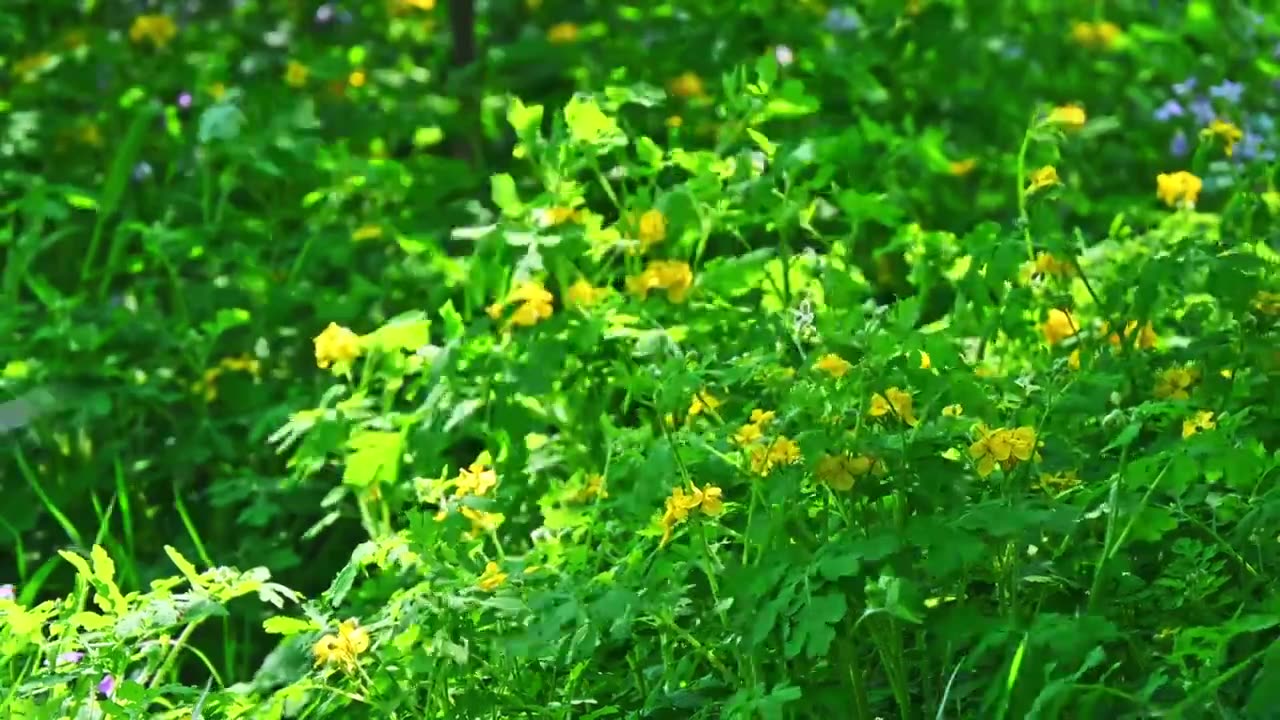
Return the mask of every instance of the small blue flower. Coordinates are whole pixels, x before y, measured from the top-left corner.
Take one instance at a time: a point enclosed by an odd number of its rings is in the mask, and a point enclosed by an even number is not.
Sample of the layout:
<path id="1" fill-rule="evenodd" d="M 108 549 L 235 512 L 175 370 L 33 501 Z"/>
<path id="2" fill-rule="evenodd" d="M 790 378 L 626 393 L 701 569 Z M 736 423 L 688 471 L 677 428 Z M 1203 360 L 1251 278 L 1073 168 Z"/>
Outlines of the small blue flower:
<path id="1" fill-rule="evenodd" d="M 1185 113 L 1185 108 L 1175 99 L 1171 98 L 1154 111 L 1154 117 L 1161 122 L 1166 122 L 1173 118 L 1182 117 Z"/>
<path id="2" fill-rule="evenodd" d="M 1247 131 L 1233 152 L 1233 159 L 1239 161 L 1257 160 L 1270 161 L 1275 158 L 1275 152 L 1263 146 L 1263 136 L 1253 132 Z"/>
<path id="3" fill-rule="evenodd" d="M 1174 93 L 1179 96 L 1186 96 L 1195 90 L 1197 83 L 1196 78 L 1190 77 L 1181 83 L 1178 83 L 1172 86 Z"/>
<path id="4" fill-rule="evenodd" d="M 825 27 L 833 32 L 849 32 L 857 30 L 861 27 L 861 21 L 857 14 L 851 10 L 842 8 L 833 8 L 828 11 L 825 20 Z"/>
<path id="5" fill-rule="evenodd" d="M 1190 103 L 1190 109 L 1197 122 L 1202 125 L 1206 125 L 1212 121 L 1217 115 L 1210 101 L 1204 98 L 1198 98 Z"/>
<path id="6" fill-rule="evenodd" d="M 1244 88 L 1243 84 L 1229 80 L 1225 80 L 1218 85 L 1211 87 L 1209 91 L 1211 97 L 1224 100 L 1232 104 L 1236 104 L 1240 102 Z"/>
<path id="7" fill-rule="evenodd" d="M 1173 156 L 1181 158 L 1186 156 L 1189 151 L 1189 144 L 1187 136 L 1183 130 L 1179 129 L 1174 135 L 1170 144 L 1170 152 Z"/>

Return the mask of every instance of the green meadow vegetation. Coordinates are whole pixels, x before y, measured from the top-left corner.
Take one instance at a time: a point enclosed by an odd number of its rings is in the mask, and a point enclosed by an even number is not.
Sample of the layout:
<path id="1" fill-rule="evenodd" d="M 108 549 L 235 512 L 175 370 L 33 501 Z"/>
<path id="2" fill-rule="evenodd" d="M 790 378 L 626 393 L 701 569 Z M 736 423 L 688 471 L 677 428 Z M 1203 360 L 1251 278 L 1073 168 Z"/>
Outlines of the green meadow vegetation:
<path id="1" fill-rule="evenodd" d="M 0 718 L 19 720 L 419 720 L 425 718 L 755 720 L 1280 719 L 1280 130 L 1280 18 L 1270 4 L 1229 0 L 628 0 L 8 0 L 0 12 Z"/>

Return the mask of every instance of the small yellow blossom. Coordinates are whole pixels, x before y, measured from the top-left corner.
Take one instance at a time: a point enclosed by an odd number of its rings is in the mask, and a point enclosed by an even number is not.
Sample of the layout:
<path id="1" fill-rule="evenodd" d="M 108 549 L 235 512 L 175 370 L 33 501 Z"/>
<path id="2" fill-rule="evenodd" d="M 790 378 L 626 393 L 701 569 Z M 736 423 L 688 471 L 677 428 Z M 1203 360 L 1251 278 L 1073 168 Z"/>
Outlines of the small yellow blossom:
<path id="1" fill-rule="evenodd" d="M 1113 47 L 1122 34 L 1121 29 L 1114 23 L 1106 21 L 1097 23 L 1087 22 L 1077 22 L 1073 24 L 1071 33 L 1074 40 L 1082 46 L 1091 49 L 1100 49 L 1105 50 Z"/>
<path id="2" fill-rule="evenodd" d="M 1194 206 L 1203 187 L 1203 182 L 1199 177 L 1186 171 L 1180 171 L 1173 173 L 1162 173 L 1157 176 L 1157 197 L 1172 208 L 1179 205 Z"/>
<path id="3" fill-rule="evenodd" d="M 1078 130 L 1086 124 L 1087 116 L 1085 110 L 1078 105 L 1071 104 L 1056 107 L 1051 111 L 1047 119 L 1048 122 L 1068 130 Z"/>
<path id="4" fill-rule="evenodd" d="M 798 444 L 786 436 L 779 436 L 769 443 L 759 443 L 751 446 L 748 453 L 749 464 L 752 472 L 761 476 L 766 476 L 771 473 L 773 469 L 779 466 L 793 464 L 802 459 Z"/>
<path id="5" fill-rule="evenodd" d="M 477 587 L 481 590 L 487 592 L 492 592 L 505 584 L 508 578 L 507 573 L 503 572 L 495 561 L 488 561 L 484 570 L 477 582 Z"/>
<path id="6" fill-rule="evenodd" d="M 357 88 L 363 87 L 367 81 L 367 76 L 364 70 L 360 69 L 356 69 L 349 74 L 347 83 L 350 87 Z"/>
<path id="7" fill-rule="evenodd" d="M 555 206 L 545 210 L 542 215 L 542 221 L 546 226 L 553 227 L 561 225 L 570 222 L 579 222 L 581 219 L 581 211 L 570 207 L 560 206 Z"/>
<path id="8" fill-rule="evenodd" d="M 683 118 L 678 115 L 673 115 L 666 118 L 665 124 L 670 128 L 680 128 L 683 124 Z"/>
<path id="9" fill-rule="evenodd" d="M 1047 317 L 1041 328 L 1043 334 L 1047 343 L 1052 346 L 1078 333 L 1078 326 L 1072 316 L 1068 312 L 1054 307 L 1049 312 Z"/>
<path id="10" fill-rule="evenodd" d="M 1257 293 L 1252 302 L 1253 307 L 1264 315 L 1280 315 L 1280 293 L 1263 290 Z"/>
<path id="11" fill-rule="evenodd" d="M 553 296 L 539 281 L 522 281 L 514 286 L 503 302 L 490 305 L 487 311 L 490 317 L 496 320 L 501 318 L 503 313 L 508 306 L 515 305 L 516 308 L 508 320 L 508 328 L 512 325 L 530 327 L 553 316 Z"/>
<path id="12" fill-rule="evenodd" d="M 1155 347 L 1158 337 L 1150 321 L 1139 329 L 1139 323 L 1135 320 L 1127 321 L 1123 334 L 1124 341 L 1132 339 L 1132 346 L 1137 349 L 1150 349 Z M 1119 348 L 1122 342 L 1120 334 L 1111 333 L 1107 339 L 1113 347 Z M 1105 334 L 1111 329 L 1109 323 L 1103 322 L 1100 331 Z"/>
<path id="13" fill-rule="evenodd" d="M 597 288 L 584 278 L 579 278 L 565 292 L 565 304 L 570 307 L 586 308 L 596 304 L 608 295 L 608 288 Z"/>
<path id="14" fill-rule="evenodd" d="M 576 42 L 579 36 L 579 28 L 575 23 L 569 22 L 562 22 L 554 25 L 547 31 L 547 38 L 550 43 L 555 44 L 568 44 Z"/>
<path id="15" fill-rule="evenodd" d="M 173 20 L 166 15 L 156 14 L 136 16 L 131 26 L 129 33 L 130 40 L 136 45 L 148 41 L 155 49 L 162 49 L 168 46 L 177 33 L 177 27 Z"/>
<path id="16" fill-rule="evenodd" d="M 301 88 L 306 84 L 309 77 L 309 68 L 305 65 L 295 60 L 290 59 L 287 64 L 284 78 L 286 83 L 292 87 Z"/>
<path id="17" fill-rule="evenodd" d="M 491 468 L 486 453 L 466 468 L 460 469 L 458 476 L 453 479 L 454 497 L 459 499 L 470 496 L 484 497 L 497 483 L 496 471 Z"/>
<path id="18" fill-rule="evenodd" d="M 79 142 L 91 147 L 100 148 L 104 146 L 104 139 L 98 124 L 89 122 L 82 125 L 77 129 L 76 138 Z"/>
<path id="19" fill-rule="evenodd" d="M 951 161 L 948 166 L 948 171 L 952 176 L 961 177 L 969 174 L 977 167 L 977 160 L 974 158 L 968 158 L 961 160 Z"/>
<path id="20" fill-rule="evenodd" d="M 314 339 L 316 364 L 320 369 L 327 369 L 333 363 L 349 363 L 359 357 L 362 350 L 359 336 L 347 328 L 332 322 Z"/>
<path id="21" fill-rule="evenodd" d="M 960 404 L 951 404 L 944 407 L 941 412 L 944 417 L 960 417 L 963 413 L 963 406 Z"/>
<path id="22" fill-rule="evenodd" d="M 706 390 L 702 390 L 695 394 L 687 413 L 689 417 L 696 417 L 705 411 L 709 411 L 713 414 L 722 404 L 720 400 L 716 398 Z"/>
<path id="23" fill-rule="evenodd" d="M 321 637 L 312 648 L 316 665 L 337 665 L 348 671 L 354 670 L 357 663 L 358 656 L 367 651 L 370 645 L 370 637 L 365 629 L 359 626 L 357 621 L 353 618 L 342 622 L 336 635 L 330 634 Z"/>
<path id="24" fill-rule="evenodd" d="M 873 417 L 882 417 L 887 416 L 891 413 L 910 426 L 916 426 L 919 421 L 913 414 L 913 399 L 911 394 L 896 387 L 890 387 L 882 394 L 878 393 L 872 396 L 868 413 Z"/>
<path id="25" fill-rule="evenodd" d="M 1076 471 L 1071 470 L 1059 473 L 1044 473 L 1040 474 L 1038 484 L 1041 489 L 1048 492 L 1068 489 L 1076 486 L 1080 484 Z"/>
<path id="26" fill-rule="evenodd" d="M 1060 259 L 1051 254 L 1042 252 L 1037 255 L 1034 263 L 1030 263 L 1024 272 L 1031 277 L 1042 276 L 1067 277 L 1074 276 L 1078 270 L 1073 262 Z"/>
<path id="27" fill-rule="evenodd" d="M 659 209 L 649 209 L 638 218 L 636 231 L 640 244 L 640 252 L 646 252 L 653 246 L 665 240 L 667 233 L 667 221 L 665 216 Z"/>
<path id="28" fill-rule="evenodd" d="M 576 494 L 575 499 L 580 502 L 586 502 L 596 498 L 604 499 L 609 497 L 607 490 L 605 488 L 605 480 L 602 474 L 594 473 L 587 477 L 586 485 Z"/>
<path id="29" fill-rule="evenodd" d="M 1223 143 L 1225 155 L 1229 158 L 1233 156 L 1235 144 L 1243 138 L 1243 131 L 1235 124 L 1215 118 L 1203 132 L 1205 136 L 1218 139 Z"/>
<path id="30" fill-rule="evenodd" d="M 505 518 L 502 514 L 487 512 L 464 505 L 459 508 L 459 513 L 471 524 L 466 536 L 473 538 L 492 534 L 504 522 Z"/>
<path id="31" fill-rule="evenodd" d="M 206 90 L 211 98 L 216 101 L 220 101 L 227 96 L 227 88 L 225 84 L 221 82 L 215 82 L 209 86 Z"/>
<path id="32" fill-rule="evenodd" d="M 1057 171 L 1054 166 L 1045 166 L 1031 172 L 1029 176 L 1029 184 L 1027 190 L 1028 193 L 1033 193 L 1052 186 L 1060 184 L 1060 179 Z"/>
<path id="33" fill-rule="evenodd" d="M 1182 436 L 1184 439 L 1192 436 L 1203 430 L 1215 429 L 1216 425 L 1213 412 L 1207 410 L 1198 411 L 1190 418 L 1183 421 Z"/>
<path id="34" fill-rule="evenodd" d="M 713 485 L 707 485 L 703 490 L 703 497 L 700 509 L 703 513 L 712 516 L 716 516 L 722 513 L 724 508 L 723 495 L 723 491 L 720 487 Z"/>
<path id="35" fill-rule="evenodd" d="M 683 303 L 692 287 L 694 277 L 690 267 L 685 261 L 653 260 L 640 275 L 628 277 L 627 284 L 629 291 L 643 299 L 653 290 L 665 290 L 669 301 L 675 303 Z"/>
<path id="36" fill-rule="evenodd" d="M 745 447 L 763 440 L 763 431 L 760 425 L 755 423 L 748 423 L 734 433 L 733 440 L 737 445 Z"/>
<path id="37" fill-rule="evenodd" d="M 1190 399 L 1189 390 L 1199 378 L 1199 371 L 1192 367 L 1175 367 L 1166 369 L 1158 375 L 1154 393 L 1158 399 L 1178 399 L 1183 400 Z"/>
<path id="38" fill-rule="evenodd" d="M 367 224 L 359 227 L 351 233 L 353 241 L 363 241 L 381 238 L 384 232 L 381 226 L 374 224 Z"/>
<path id="39" fill-rule="evenodd" d="M 765 410 L 758 408 L 752 410 L 750 417 L 750 422 L 762 426 L 767 425 L 773 421 L 776 417 L 776 413 L 771 410 Z"/>
<path id="40" fill-rule="evenodd" d="M 815 468 L 815 476 L 823 483 L 838 491 L 848 491 L 853 488 L 857 479 L 871 471 L 875 463 L 873 459 L 864 455 L 854 456 L 847 454 L 839 455 L 826 455 L 820 458 Z"/>
<path id="41" fill-rule="evenodd" d="M 705 88 L 702 79 L 696 74 L 690 71 L 687 71 L 672 80 L 669 84 L 669 89 L 673 94 L 684 99 L 705 97 Z"/>
<path id="42" fill-rule="evenodd" d="M 675 527 L 687 520 L 691 512 L 696 510 L 710 516 L 719 515 L 723 510 L 723 490 L 715 485 L 709 485 L 703 490 L 692 484 L 688 493 L 684 487 L 675 487 L 665 502 L 665 508 L 660 520 L 664 532 L 659 546 L 665 546 L 669 541 Z"/>
<path id="43" fill-rule="evenodd" d="M 920 369 L 931 369 L 932 365 L 931 362 L 931 358 L 926 351 L 920 351 L 921 359 L 920 365 Z"/>
<path id="44" fill-rule="evenodd" d="M 1070 354 L 1068 358 L 1068 367 L 1074 371 L 1078 371 L 1081 366 L 1081 352 L 1079 347 L 1076 347 Z"/>
<path id="45" fill-rule="evenodd" d="M 991 474 L 997 464 L 1001 465 L 1006 471 L 1012 469 L 1017 463 L 1030 460 L 1035 454 L 1037 439 L 1034 428 L 1027 426 L 1010 429 L 1005 428 L 991 429 L 981 424 L 974 428 L 979 437 L 970 445 L 969 454 L 977 463 L 977 471 L 982 478 Z"/>
<path id="46" fill-rule="evenodd" d="M 840 378 L 847 374 L 852 367 L 850 363 L 838 355 L 832 353 L 828 353 L 819 358 L 815 364 L 814 369 L 824 372 L 833 377 Z"/>

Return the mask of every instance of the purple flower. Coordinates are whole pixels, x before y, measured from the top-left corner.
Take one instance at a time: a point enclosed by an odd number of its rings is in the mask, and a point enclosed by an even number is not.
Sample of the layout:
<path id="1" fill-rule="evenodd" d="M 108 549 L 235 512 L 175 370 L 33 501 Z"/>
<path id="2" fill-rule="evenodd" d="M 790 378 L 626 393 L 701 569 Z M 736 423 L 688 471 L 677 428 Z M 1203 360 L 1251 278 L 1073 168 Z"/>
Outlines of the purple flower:
<path id="1" fill-rule="evenodd" d="M 1174 84 L 1172 88 L 1175 94 L 1179 96 L 1185 96 L 1190 94 L 1196 88 L 1197 82 L 1194 77 L 1190 77 L 1181 83 Z"/>
<path id="2" fill-rule="evenodd" d="M 1244 88 L 1243 84 L 1227 80 L 1225 80 L 1218 85 L 1211 87 L 1209 91 L 1211 97 L 1224 100 L 1232 104 L 1236 104 L 1240 102 Z"/>
<path id="3" fill-rule="evenodd" d="M 57 664 L 67 664 L 79 662 L 84 656 L 84 652 L 74 651 L 67 651 L 58 655 L 56 659 Z"/>
<path id="4" fill-rule="evenodd" d="M 861 25 L 861 20 L 853 11 L 841 8 L 833 8 L 828 11 L 824 23 L 827 29 L 836 32 L 850 32 L 858 29 Z"/>
<path id="5" fill-rule="evenodd" d="M 1176 99 L 1170 98 L 1155 111 L 1154 116 L 1158 121 L 1165 122 L 1176 117 L 1182 117 L 1185 113 L 1185 109 Z"/>
<path id="6" fill-rule="evenodd" d="M 1247 130 L 1233 152 L 1233 159 L 1240 161 L 1257 160 L 1270 161 L 1275 158 L 1275 152 L 1264 147 L 1262 135 Z"/>
<path id="7" fill-rule="evenodd" d="M 1170 153 L 1176 157 L 1185 157 L 1189 150 L 1189 144 L 1187 136 L 1183 130 L 1179 129 L 1174 135 L 1170 144 Z"/>
<path id="8" fill-rule="evenodd" d="M 779 66 L 790 66 L 794 61 L 794 53 L 787 45 L 778 45 L 775 49 L 775 58 Z"/>
<path id="9" fill-rule="evenodd" d="M 1204 98 L 1198 98 L 1190 103 L 1190 109 L 1197 122 L 1202 125 L 1206 125 L 1212 121 L 1217 115 L 1210 101 Z"/>
<path id="10" fill-rule="evenodd" d="M 183 91 L 177 98 L 176 103 L 180 109 L 186 110 L 192 106 L 194 99 L 191 93 Z"/>
<path id="11" fill-rule="evenodd" d="M 0 600 L 9 600 L 11 601 L 15 599 L 15 592 L 13 584 L 2 584 L 0 587 Z"/>
<path id="12" fill-rule="evenodd" d="M 99 693 L 106 697 L 112 697 L 116 686 L 116 682 L 113 676 L 107 673 L 97 685 L 97 689 Z"/>

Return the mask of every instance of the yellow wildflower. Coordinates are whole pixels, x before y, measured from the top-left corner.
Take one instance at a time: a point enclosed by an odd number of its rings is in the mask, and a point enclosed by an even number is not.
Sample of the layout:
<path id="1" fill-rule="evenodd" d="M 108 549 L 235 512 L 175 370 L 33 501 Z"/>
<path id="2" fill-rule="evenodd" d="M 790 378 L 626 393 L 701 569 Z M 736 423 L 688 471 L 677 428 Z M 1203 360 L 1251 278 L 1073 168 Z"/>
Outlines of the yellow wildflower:
<path id="1" fill-rule="evenodd" d="M 1060 179 L 1057 171 L 1054 166 L 1045 166 L 1031 172 L 1029 176 L 1029 185 L 1026 192 L 1033 193 L 1052 186 L 1060 184 Z"/>
<path id="2" fill-rule="evenodd" d="M 295 60 L 290 59 L 287 64 L 284 78 L 286 83 L 292 87 L 301 88 L 306 84 L 309 77 L 309 68 L 305 65 Z"/>
<path id="3" fill-rule="evenodd" d="M 596 498 L 604 499 L 609 497 L 607 490 L 605 488 L 605 479 L 600 473 L 594 473 L 587 477 L 586 485 L 576 494 L 575 499 L 580 502 L 586 502 Z"/>
<path id="4" fill-rule="evenodd" d="M 384 232 L 381 226 L 374 224 L 367 224 L 359 227 L 353 231 L 352 236 L 353 241 L 363 241 L 381 238 Z"/>
<path id="5" fill-rule="evenodd" d="M 216 101 L 220 101 L 227 95 L 227 89 L 225 83 L 219 82 L 215 82 L 206 89 L 211 98 Z"/>
<path id="6" fill-rule="evenodd" d="M 869 413 L 873 417 L 884 417 L 891 413 L 910 426 L 916 426 L 919 421 L 913 414 L 913 399 L 911 394 L 896 387 L 890 387 L 882 394 L 874 394 L 871 399 Z"/>
<path id="7" fill-rule="evenodd" d="M 1159 399 L 1189 399 L 1189 389 L 1199 378 L 1199 372 L 1193 367 L 1174 367 L 1165 369 L 1158 376 L 1154 392 L 1155 396 Z"/>
<path id="8" fill-rule="evenodd" d="M 550 43 L 555 44 L 568 44 L 573 43 L 578 39 L 579 33 L 579 28 L 575 23 L 569 22 L 562 22 L 554 25 L 547 31 L 547 38 Z"/>
<path id="9" fill-rule="evenodd" d="M 492 561 L 488 561 L 484 570 L 477 582 L 477 587 L 481 590 L 487 592 L 492 592 L 505 584 L 508 578 L 508 574 L 502 571 L 496 562 Z"/>
<path id="10" fill-rule="evenodd" d="M 1203 430 L 1215 429 L 1216 425 L 1213 412 L 1206 410 L 1198 411 L 1190 418 L 1183 421 L 1182 432 L 1182 436 L 1184 439 L 1192 436 Z"/>
<path id="11" fill-rule="evenodd" d="M 670 128 L 680 128 L 683 124 L 683 118 L 678 115 L 673 115 L 666 118 L 665 124 Z"/>
<path id="12" fill-rule="evenodd" d="M 748 446 L 760 441 L 763 439 L 763 432 L 761 426 L 755 423 L 748 423 L 735 432 L 733 437 L 733 441 L 740 446 Z"/>
<path id="13" fill-rule="evenodd" d="M 560 206 L 555 206 L 545 210 L 542 215 L 542 220 L 545 225 L 552 227 L 561 225 L 570 222 L 579 222 L 581 218 L 581 211 L 570 207 Z"/>
<path id="14" fill-rule="evenodd" d="M 168 46 L 177 33 L 177 27 L 173 20 L 167 16 L 159 14 L 137 16 L 134 20 L 129 31 L 130 40 L 136 45 L 148 41 L 155 49 L 162 49 Z"/>
<path id="15" fill-rule="evenodd" d="M 506 517 L 501 514 L 488 512 L 464 505 L 459 508 L 459 513 L 472 525 L 466 534 L 472 538 L 491 534 L 502 524 Z"/>
<path id="16" fill-rule="evenodd" d="M 497 483 L 496 471 L 489 466 L 487 453 L 465 468 L 460 469 L 457 477 L 453 479 L 455 497 L 460 498 L 471 496 L 485 496 Z"/>
<path id="17" fill-rule="evenodd" d="M 703 490 L 702 502 L 699 509 L 705 514 L 712 516 L 716 516 L 722 513 L 724 508 L 723 495 L 723 491 L 720 487 L 713 485 L 707 485 Z"/>
<path id="18" fill-rule="evenodd" d="M 591 306 L 603 299 L 608 293 L 608 288 L 597 288 L 584 278 L 580 278 L 567 289 L 565 296 L 565 304 L 570 307 L 578 307 L 583 308 Z"/>
<path id="19" fill-rule="evenodd" d="M 753 473 L 766 477 L 775 468 L 781 465 L 793 464 L 799 461 L 801 457 L 799 446 L 792 440 L 784 436 L 779 436 L 770 443 L 752 445 L 748 454 L 749 465 Z"/>
<path id="20" fill-rule="evenodd" d="M 687 493 L 683 487 L 674 488 L 671 495 L 666 499 L 664 511 L 660 521 L 664 533 L 659 546 L 665 546 L 669 541 L 675 526 L 687 520 L 691 511 L 698 510 L 708 515 L 713 516 L 720 514 L 723 509 L 722 488 L 709 484 L 705 490 L 691 484 L 691 490 Z"/>
<path id="21" fill-rule="evenodd" d="M 1041 328 L 1047 343 L 1052 346 L 1067 338 L 1074 336 L 1078 331 L 1078 326 L 1072 316 L 1068 312 L 1054 307 L 1049 312 L 1046 320 Z"/>
<path id="22" fill-rule="evenodd" d="M 650 262 L 640 275 L 626 278 L 629 291 L 643 299 L 653 290 L 666 290 L 668 301 L 679 304 L 685 300 L 693 284 L 693 273 L 688 264 L 680 261 L 656 260 Z"/>
<path id="23" fill-rule="evenodd" d="M 356 69 L 349 74 L 347 83 L 350 87 L 357 88 L 363 87 L 366 84 L 367 76 L 364 70 L 360 69 Z"/>
<path id="24" fill-rule="evenodd" d="M 920 369 L 931 369 L 932 365 L 931 362 L 931 358 L 926 351 L 920 351 L 921 357 Z"/>
<path id="25" fill-rule="evenodd" d="M 969 174 L 977 167 L 977 160 L 974 158 L 965 158 L 967 159 L 953 161 L 949 162 L 948 171 L 952 175 L 958 177 L 964 176 Z"/>
<path id="26" fill-rule="evenodd" d="M 1048 122 L 1068 130 L 1078 130 L 1086 124 L 1087 116 L 1085 110 L 1078 105 L 1071 104 L 1056 107 L 1051 111 L 1047 119 Z"/>
<path id="27" fill-rule="evenodd" d="M 1067 277 L 1075 275 L 1077 270 L 1074 262 L 1061 260 L 1050 253 L 1038 253 L 1034 262 L 1024 271 L 1031 276 L 1044 276 Z"/>
<path id="28" fill-rule="evenodd" d="M 960 417 L 963 413 L 963 407 L 959 404 L 952 404 L 945 406 L 942 410 L 942 415 L 946 417 Z"/>
<path id="29" fill-rule="evenodd" d="M 1132 320 L 1127 322 L 1122 335 L 1125 340 L 1133 339 L 1133 348 L 1142 349 L 1150 349 L 1154 347 L 1158 338 L 1151 323 L 1147 323 L 1138 330 L 1138 321 Z M 1120 334 L 1110 333 L 1108 340 L 1112 346 L 1119 348 L 1122 342 Z M 1109 323 L 1103 322 L 1100 331 L 1105 334 L 1111 329 Z"/>
<path id="30" fill-rule="evenodd" d="M 707 391 L 703 390 L 695 394 L 688 410 L 688 417 L 694 417 L 705 411 L 709 411 L 713 414 L 721 405 L 721 401 L 716 398 Z"/>
<path id="31" fill-rule="evenodd" d="M 757 408 L 752 410 L 750 417 L 750 422 L 762 426 L 767 425 L 777 417 L 774 411 Z"/>
<path id="32" fill-rule="evenodd" d="M 653 246 L 665 240 L 667 232 L 667 219 L 659 209 L 649 209 L 638 218 L 636 231 L 640 244 L 640 252 L 645 252 Z"/>
<path id="33" fill-rule="evenodd" d="M 359 655 L 367 651 L 370 645 L 370 638 L 366 630 L 358 625 L 357 621 L 353 618 L 342 622 L 336 635 L 327 634 L 314 644 L 313 649 L 316 665 L 338 665 L 348 671 L 354 670 Z"/>
<path id="34" fill-rule="evenodd" d="M 1276 315 L 1280 314 L 1280 293 L 1265 291 L 1259 291 L 1254 298 L 1252 304 L 1255 309 L 1266 315 Z"/>
<path id="35" fill-rule="evenodd" d="M 834 377 L 839 378 L 844 376 L 853 367 L 850 363 L 838 355 L 832 353 L 828 353 L 819 358 L 815 364 L 814 369 L 824 372 Z"/>
<path id="36" fill-rule="evenodd" d="M 674 95 L 684 98 L 697 98 L 705 96 L 705 89 L 702 79 L 696 74 L 690 71 L 686 71 L 672 80 L 669 84 L 669 89 Z"/>
<path id="37" fill-rule="evenodd" d="M 1114 23 L 1107 21 L 1097 23 L 1085 22 L 1075 22 L 1072 27 L 1072 36 L 1078 44 L 1091 49 L 1109 49 L 1114 46 L 1122 33 L 1121 29 Z"/>
<path id="38" fill-rule="evenodd" d="M 1059 473 L 1040 473 L 1038 486 L 1046 491 L 1064 490 L 1079 485 L 1080 481 L 1075 470 L 1071 470 Z"/>
<path id="39" fill-rule="evenodd" d="M 553 312 L 553 297 L 539 281 L 524 281 L 514 286 L 503 302 L 491 305 L 487 311 L 492 319 L 499 319 L 506 308 L 511 305 L 517 305 L 508 322 L 508 326 L 513 325 L 530 327 L 552 316 Z"/>
<path id="40" fill-rule="evenodd" d="M 1235 124 L 1215 118 L 1203 132 L 1205 136 L 1221 140 L 1224 145 L 1224 152 L 1227 157 L 1233 157 L 1234 145 L 1243 138 L 1243 131 Z"/>
<path id="41" fill-rule="evenodd" d="M 1068 358 L 1068 367 L 1074 371 L 1078 371 L 1081 366 L 1081 352 L 1079 347 L 1076 347 L 1070 354 Z"/>
<path id="42" fill-rule="evenodd" d="M 979 438 L 970 445 L 969 454 L 977 463 L 977 471 L 981 477 L 987 477 L 998 463 L 1007 471 L 1011 469 L 1018 463 L 1030 460 L 1035 454 L 1037 439 L 1034 428 L 1025 426 L 1012 429 L 1000 428 L 993 430 L 980 423 L 975 429 Z"/>
<path id="43" fill-rule="evenodd" d="M 823 483 L 838 491 L 848 491 L 853 488 L 857 479 L 872 470 L 874 462 L 870 457 L 864 455 L 854 456 L 847 454 L 839 455 L 825 455 L 819 460 L 815 469 L 815 475 Z"/>
<path id="44" fill-rule="evenodd" d="M 333 363 L 349 363 L 359 357 L 362 350 L 359 337 L 349 329 L 332 322 L 320 334 L 313 339 L 317 366 L 322 369 L 327 369 Z"/>
<path id="45" fill-rule="evenodd" d="M 1160 173 L 1157 178 L 1157 197 L 1169 206 L 1174 207 L 1179 205 L 1194 206 L 1203 187 L 1203 182 L 1199 177 L 1186 171 L 1180 171 L 1173 173 Z"/>

